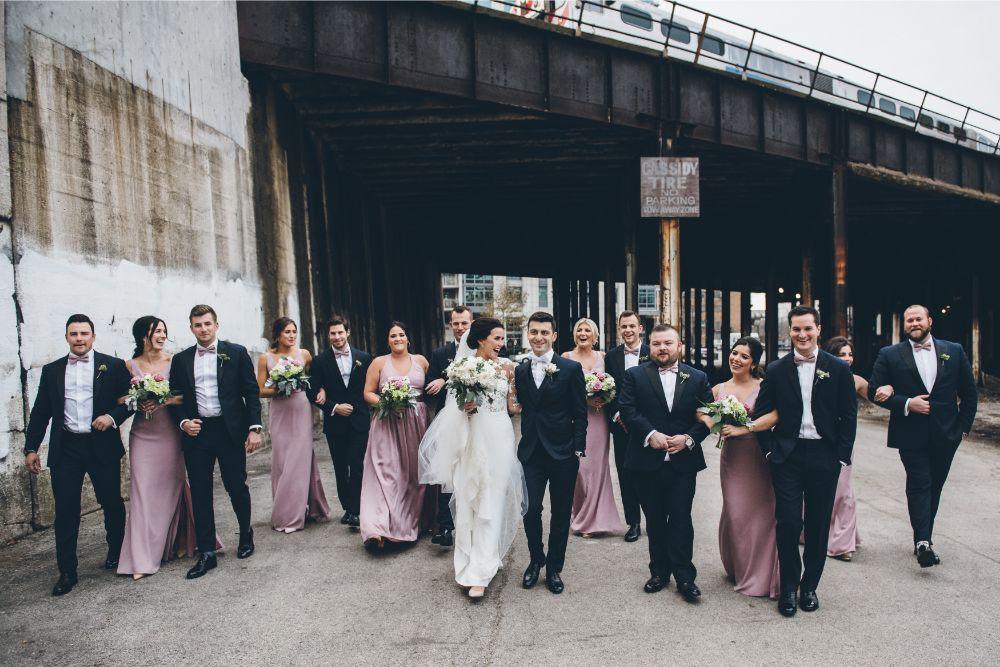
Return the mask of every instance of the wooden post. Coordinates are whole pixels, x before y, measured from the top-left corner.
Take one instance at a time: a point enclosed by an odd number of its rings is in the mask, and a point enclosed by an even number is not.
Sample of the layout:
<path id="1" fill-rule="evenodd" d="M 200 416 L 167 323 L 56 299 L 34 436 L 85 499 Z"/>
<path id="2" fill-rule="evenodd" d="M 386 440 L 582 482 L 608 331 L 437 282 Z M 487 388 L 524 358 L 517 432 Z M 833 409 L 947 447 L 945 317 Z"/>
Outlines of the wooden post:
<path id="1" fill-rule="evenodd" d="M 707 359 L 706 369 L 713 370 L 715 367 L 715 355 L 714 350 L 715 328 L 715 290 L 710 288 L 706 290 L 705 299 L 705 344 Z"/>
<path id="2" fill-rule="evenodd" d="M 568 316 L 569 326 L 571 327 L 578 317 L 578 306 L 579 308 L 578 291 L 579 285 L 577 280 L 569 280 L 569 303 Z M 566 333 L 569 334 L 568 330 Z"/>
<path id="3" fill-rule="evenodd" d="M 751 295 L 750 290 L 742 290 L 740 293 L 740 332 L 741 336 L 749 336 L 752 329 L 752 318 Z"/>
<path id="4" fill-rule="evenodd" d="M 895 345 L 899 343 L 901 339 L 901 317 L 900 313 L 895 311 L 892 313 L 891 324 L 891 344 Z"/>
<path id="5" fill-rule="evenodd" d="M 727 369 L 728 357 L 730 353 L 731 321 L 731 292 L 727 289 L 723 289 L 720 295 L 721 323 L 720 331 L 721 347 L 721 362 L 720 367 L 723 371 Z"/>
<path id="6" fill-rule="evenodd" d="M 972 314 L 971 339 L 971 363 L 974 379 L 977 385 L 983 386 L 983 378 L 981 366 L 981 336 L 979 294 L 979 276 L 972 276 L 971 303 Z"/>
<path id="7" fill-rule="evenodd" d="M 812 271 L 813 256 L 811 243 L 803 249 L 802 264 L 801 295 L 800 304 L 808 306 L 813 306 Z"/>
<path id="8" fill-rule="evenodd" d="M 700 288 L 696 288 L 694 302 L 694 338 L 693 342 L 694 348 L 694 356 L 696 365 L 701 366 L 703 362 L 702 348 L 703 338 L 702 334 L 703 330 L 702 323 L 705 316 L 705 310 L 703 302 L 703 290 Z"/>
<path id="9" fill-rule="evenodd" d="M 689 363 L 691 360 L 691 346 L 690 342 L 691 336 L 692 317 L 691 315 L 692 299 L 691 290 L 687 289 L 682 293 L 683 306 L 682 329 L 678 330 L 683 332 L 683 338 L 685 349 L 683 355 L 684 360 Z"/>
<path id="10" fill-rule="evenodd" d="M 616 345 L 617 345 L 617 305 L 616 300 L 617 294 L 616 285 L 614 280 L 613 273 L 609 267 L 605 275 L 604 286 L 604 317 L 605 321 L 604 330 L 604 343 L 602 349 L 607 350 Z"/>
<path id="11" fill-rule="evenodd" d="M 778 343 L 778 295 L 774 268 L 770 267 L 768 277 L 765 310 L 765 340 L 766 358 L 768 362 L 777 359 Z"/>
<path id="12" fill-rule="evenodd" d="M 834 278 L 833 293 L 833 311 L 834 335 L 849 336 L 847 315 L 848 305 L 847 272 L 847 228 L 846 211 L 845 168 L 843 164 L 834 165 L 832 176 L 832 221 L 833 243 L 833 274 Z"/>
<path id="13" fill-rule="evenodd" d="M 624 214 L 623 228 L 624 234 L 624 250 L 625 260 L 624 271 L 625 293 L 625 309 L 638 313 L 638 292 L 636 238 L 637 233 L 639 194 L 639 169 L 637 160 L 634 172 L 629 172 L 632 176 L 622 189 L 625 200 L 622 207 Z"/>
<path id="14" fill-rule="evenodd" d="M 590 280 L 588 283 L 588 316 L 596 322 L 599 322 L 601 318 L 600 311 L 600 286 L 598 280 Z M 600 333 L 595 331 L 595 334 Z"/>
<path id="15" fill-rule="evenodd" d="M 660 279 L 661 289 L 660 312 L 660 321 L 675 326 L 681 321 L 681 314 L 680 293 L 681 289 L 680 272 L 680 221 L 676 218 L 662 218 L 660 227 L 661 245 L 660 259 L 661 263 Z"/>

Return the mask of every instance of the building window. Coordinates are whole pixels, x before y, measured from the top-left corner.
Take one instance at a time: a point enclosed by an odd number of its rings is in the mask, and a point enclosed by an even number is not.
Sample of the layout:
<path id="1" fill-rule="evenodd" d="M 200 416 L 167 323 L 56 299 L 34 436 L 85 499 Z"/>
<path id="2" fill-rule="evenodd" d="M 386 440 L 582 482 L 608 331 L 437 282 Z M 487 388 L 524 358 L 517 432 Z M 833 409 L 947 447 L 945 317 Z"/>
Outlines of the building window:
<path id="1" fill-rule="evenodd" d="M 640 285 L 638 291 L 638 306 L 640 313 L 646 314 L 649 313 L 655 313 L 657 308 L 657 286 L 653 285 Z"/>
<path id="2" fill-rule="evenodd" d="M 549 308 L 549 287 L 546 280 L 543 280 L 539 282 L 538 291 L 538 304 L 539 308 Z"/>
<path id="3" fill-rule="evenodd" d="M 465 277 L 465 304 L 471 309 L 475 311 L 481 311 L 493 301 L 493 275 L 479 274 L 467 274 Z"/>

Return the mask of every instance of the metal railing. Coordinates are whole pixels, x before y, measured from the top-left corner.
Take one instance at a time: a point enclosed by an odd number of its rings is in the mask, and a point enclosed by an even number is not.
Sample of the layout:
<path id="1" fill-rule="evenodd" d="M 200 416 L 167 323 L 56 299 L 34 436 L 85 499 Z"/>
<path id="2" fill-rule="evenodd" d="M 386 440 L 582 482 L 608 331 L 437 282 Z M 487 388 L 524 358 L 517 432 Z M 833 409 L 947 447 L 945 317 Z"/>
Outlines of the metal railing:
<path id="1" fill-rule="evenodd" d="M 679 58 L 695 64 L 739 76 L 743 79 L 827 101 L 868 114 L 875 114 L 924 134 L 970 147 L 981 152 L 1000 154 L 1000 118 L 892 77 L 782 37 L 670 0 L 662 0 L 656 4 L 640 0 L 608 3 L 595 0 L 478 0 L 470 3 L 480 7 L 552 23 L 575 30 L 577 36 L 591 34 L 629 43 L 657 51 L 665 58 Z M 595 21 L 593 17 L 613 16 L 618 20 Z"/>

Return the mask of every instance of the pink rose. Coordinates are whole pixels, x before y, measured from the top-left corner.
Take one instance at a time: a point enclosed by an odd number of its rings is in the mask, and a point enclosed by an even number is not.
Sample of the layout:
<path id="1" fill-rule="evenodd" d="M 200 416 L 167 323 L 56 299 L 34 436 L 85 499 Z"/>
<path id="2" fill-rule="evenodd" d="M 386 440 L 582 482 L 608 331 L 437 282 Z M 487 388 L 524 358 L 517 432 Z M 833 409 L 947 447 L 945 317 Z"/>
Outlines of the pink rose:
<path id="1" fill-rule="evenodd" d="M 133 376 L 130 381 L 130 385 L 136 386 L 140 384 L 141 382 L 140 378 L 135 377 Z"/>
<path id="2" fill-rule="evenodd" d="M 165 380 L 166 378 L 161 374 L 155 374 L 153 377 L 154 381 L 161 382 Z"/>
<path id="3" fill-rule="evenodd" d="M 596 391 L 601 391 L 603 388 L 603 384 L 599 381 L 593 385 L 593 389 Z"/>

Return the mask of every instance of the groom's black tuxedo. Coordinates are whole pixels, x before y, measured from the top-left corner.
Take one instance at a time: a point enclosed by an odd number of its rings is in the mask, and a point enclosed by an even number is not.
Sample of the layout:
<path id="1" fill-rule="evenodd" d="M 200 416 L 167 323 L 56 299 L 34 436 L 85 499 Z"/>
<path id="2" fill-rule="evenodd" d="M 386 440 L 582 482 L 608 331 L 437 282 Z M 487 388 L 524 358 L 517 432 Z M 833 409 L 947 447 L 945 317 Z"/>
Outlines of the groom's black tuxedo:
<path id="1" fill-rule="evenodd" d="M 251 426 L 261 424 L 261 408 L 258 385 L 252 362 L 246 348 L 238 344 L 220 340 L 216 342 L 215 366 L 216 378 L 214 396 L 221 407 L 220 415 L 209 417 L 200 415 L 195 367 L 197 346 L 190 347 L 173 357 L 170 370 L 171 389 L 183 397 L 182 404 L 169 406 L 177 427 L 185 420 L 201 419 L 201 431 L 195 438 L 182 433 L 182 445 L 190 484 L 198 550 L 202 553 L 214 551 L 216 540 L 215 520 L 213 506 L 213 479 L 215 463 L 218 459 L 221 478 L 229 496 L 242 533 L 250 530 L 251 500 L 246 480 L 246 452 L 244 446 Z"/>
<path id="2" fill-rule="evenodd" d="M 363 392 L 366 375 L 373 358 L 368 353 L 350 346 L 351 371 L 346 385 L 332 348 L 317 356 L 310 367 L 311 387 L 307 392 L 310 400 L 314 401 L 320 389 L 325 390 L 326 400 L 323 406 L 317 406 L 323 414 L 324 430 L 333 463 L 338 496 L 345 512 L 357 515 L 360 510 L 360 499 L 364 457 L 366 451 L 371 420 L 371 409 L 364 401 Z M 354 409 L 348 417 L 333 414 L 334 407 L 338 404 L 350 404 Z"/>
<path id="3" fill-rule="evenodd" d="M 929 393 L 917 368 L 913 347 L 908 340 L 882 349 L 877 357 L 869 386 L 869 398 L 873 401 L 876 388 L 889 384 L 894 388 L 894 395 L 881 405 L 890 410 L 887 446 L 898 449 L 906 472 L 906 491 L 909 514 L 915 542 L 932 540 L 933 526 L 942 490 L 963 434 L 970 431 L 976 414 L 978 398 L 971 366 L 962 345 L 932 337 L 936 372 L 932 388 Z M 931 408 L 928 416 L 906 411 L 908 399 L 928 394 Z"/>
<path id="4" fill-rule="evenodd" d="M 625 462 L 627 469 L 633 473 L 648 531 L 651 574 L 667 579 L 673 574 L 679 584 L 694 583 L 697 571 L 692 561 L 694 532 L 691 516 L 697 473 L 706 468 L 701 442 L 710 430 L 698 419 L 697 408 L 713 400 L 706 373 L 684 364 L 678 364 L 672 405 L 668 405 L 658 366 L 649 360 L 625 372 L 619 393 L 619 410 L 629 433 L 629 444 Z M 689 437 L 690 446 L 666 457 L 666 451 L 650 447 L 645 443 L 653 430 L 669 436 L 682 435 Z"/>
<path id="5" fill-rule="evenodd" d="M 769 364 L 755 405 L 755 416 L 778 410 L 779 421 L 770 434 L 758 440 L 769 462 L 775 496 L 776 533 L 782 593 L 816 591 L 825 564 L 829 534 L 829 525 L 842 463 L 850 464 L 856 431 L 857 403 L 853 374 L 845 362 L 822 350 L 817 350 L 815 364 L 803 364 L 803 372 L 812 376 L 809 402 L 817 439 L 803 438 L 804 394 L 794 351 Z M 804 526 L 805 546 L 800 559 L 799 542 Z"/>
<path id="6" fill-rule="evenodd" d="M 128 391 L 131 376 L 123 360 L 94 351 L 85 372 L 92 374 L 92 413 L 88 415 L 91 421 L 106 414 L 114 420 L 116 428 L 86 433 L 72 433 L 65 424 L 67 356 L 43 366 L 36 399 L 30 413 L 24 449 L 25 454 L 38 451 L 50 423 L 48 464 L 55 503 L 55 533 L 57 562 L 61 574 L 75 575 L 77 570 L 77 543 L 81 512 L 81 495 L 84 476 L 89 474 L 97 500 L 103 509 L 110 558 L 117 561 L 124 535 L 126 514 L 120 491 L 120 460 L 124 455 L 120 427 L 131 413 L 119 401 Z"/>
<path id="7" fill-rule="evenodd" d="M 536 386 L 530 360 L 525 360 L 515 369 L 515 385 L 518 401 L 522 406 L 521 421 L 521 439 L 518 446 L 518 456 L 524 469 L 529 505 L 523 521 L 533 563 L 546 565 L 547 571 L 557 573 L 562 570 L 569 533 L 572 505 L 579 463 L 578 454 L 586 451 L 587 414 L 586 391 L 582 366 L 577 362 L 553 354 L 551 362 L 557 370 L 553 374 L 546 373 L 540 386 Z M 550 530 L 547 556 L 543 547 L 541 513 L 546 484 L 549 488 L 551 509 Z"/>
<path id="8" fill-rule="evenodd" d="M 615 461 L 618 476 L 622 502 L 626 523 L 632 525 L 640 523 L 640 506 L 633 476 L 625 466 L 629 440 L 629 434 L 613 419 L 620 410 L 617 396 L 605 406 L 605 413 L 609 421 L 613 441 Z M 623 384 L 626 368 L 625 345 L 618 345 L 608 351 L 605 357 L 605 372 L 614 379 L 618 388 Z M 640 363 L 649 358 L 649 347 L 643 342 L 640 346 L 636 361 Z"/>

